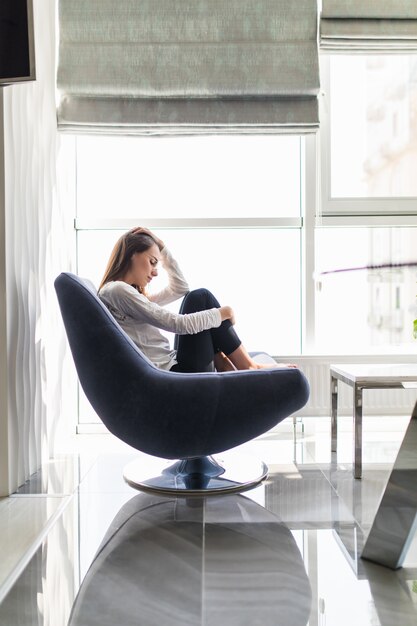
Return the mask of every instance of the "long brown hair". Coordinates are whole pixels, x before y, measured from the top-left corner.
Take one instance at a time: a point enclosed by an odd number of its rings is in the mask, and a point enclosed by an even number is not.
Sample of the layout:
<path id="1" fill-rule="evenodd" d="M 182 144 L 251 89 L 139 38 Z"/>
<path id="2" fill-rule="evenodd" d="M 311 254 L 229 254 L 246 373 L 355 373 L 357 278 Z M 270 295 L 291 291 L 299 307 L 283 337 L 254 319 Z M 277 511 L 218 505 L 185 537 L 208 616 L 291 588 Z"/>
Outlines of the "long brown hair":
<path id="1" fill-rule="evenodd" d="M 113 281 L 122 279 L 130 267 L 132 255 L 136 253 L 140 253 L 147 250 L 155 244 L 155 240 L 148 234 L 141 232 L 134 232 L 139 229 L 132 229 L 121 236 L 115 245 L 110 256 L 104 275 L 99 287 L 99 291 L 107 283 Z"/>

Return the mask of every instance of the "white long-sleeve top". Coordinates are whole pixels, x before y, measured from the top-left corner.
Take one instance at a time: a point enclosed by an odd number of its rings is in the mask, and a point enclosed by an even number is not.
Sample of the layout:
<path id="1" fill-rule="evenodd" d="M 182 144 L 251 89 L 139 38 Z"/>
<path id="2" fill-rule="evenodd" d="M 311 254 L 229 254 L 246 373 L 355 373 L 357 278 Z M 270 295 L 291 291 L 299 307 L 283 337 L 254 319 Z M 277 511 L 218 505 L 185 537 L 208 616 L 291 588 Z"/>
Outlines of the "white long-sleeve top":
<path id="1" fill-rule="evenodd" d="M 188 314 L 176 314 L 162 307 L 176 300 L 189 291 L 189 286 L 177 263 L 165 246 L 161 252 L 162 258 L 162 266 L 168 273 L 168 285 L 158 293 L 152 294 L 148 297 L 140 293 L 132 286 L 122 281 L 112 281 L 104 285 L 98 294 L 100 298 L 124 330 L 145 355 L 159 368 L 169 370 L 177 363 L 176 356 L 176 351 L 171 349 L 168 339 L 161 333 L 159 329 L 181 334 L 193 334 L 221 325 L 221 315 L 219 309 L 215 308 Z"/>

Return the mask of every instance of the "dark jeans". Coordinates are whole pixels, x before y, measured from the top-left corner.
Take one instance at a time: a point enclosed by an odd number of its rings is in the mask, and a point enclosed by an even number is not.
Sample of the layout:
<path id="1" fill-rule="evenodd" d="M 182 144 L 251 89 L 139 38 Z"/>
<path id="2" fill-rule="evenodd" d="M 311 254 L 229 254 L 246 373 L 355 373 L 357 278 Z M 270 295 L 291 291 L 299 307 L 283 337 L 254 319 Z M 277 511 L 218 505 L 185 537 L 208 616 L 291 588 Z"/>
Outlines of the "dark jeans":
<path id="1" fill-rule="evenodd" d="M 224 320 L 218 328 L 214 328 L 190 335 L 176 335 L 174 345 L 177 352 L 177 358 L 178 364 L 173 367 L 172 371 L 187 372 L 203 372 L 212 370 L 214 355 L 218 352 L 224 352 L 227 356 L 240 346 L 241 342 L 229 320 Z M 188 293 L 183 300 L 180 310 L 181 315 L 214 308 L 219 308 L 220 304 L 210 291 L 206 289 L 198 289 Z"/>

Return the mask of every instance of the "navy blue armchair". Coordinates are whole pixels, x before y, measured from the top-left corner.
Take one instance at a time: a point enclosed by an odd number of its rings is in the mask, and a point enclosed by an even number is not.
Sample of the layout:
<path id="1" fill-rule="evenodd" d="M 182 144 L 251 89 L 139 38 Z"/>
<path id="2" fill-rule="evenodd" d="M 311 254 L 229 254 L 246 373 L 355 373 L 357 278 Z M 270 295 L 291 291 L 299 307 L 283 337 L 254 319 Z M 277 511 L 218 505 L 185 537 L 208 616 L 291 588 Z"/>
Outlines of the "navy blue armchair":
<path id="1" fill-rule="evenodd" d="M 229 450 L 266 432 L 306 403 L 309 396 L 309 385 L 302 372 L 294 368 L 270 369 L 219 373 L 215 372 L 190 374 L 165 371 L 156 368 L 129 338 L 97 296 L 94 286 L 89 282 L 69 273 L 62 273 L 56 279 L 55 286 L 66 331 L 80 382 L 89 401 L 109 431 L 117 437 L 143 453 L 164 459 L 180 459 L 177 463 L 169 465 L 163 469 L 161 475 L 140 477 L 140 461 L 124 471 L 125 479 L 131 484 L 143 490 L 155 489 L 163 493 L 172 490 L 201 493 L 207 491 L 240 491 L 265 477 L 267 470 L 263 463 L 259 468 L 252 467 L 250 461 L 239 462 L 238 472 L 243 476 L 242 480 L 232 478 L 226 462 L 213 460 L 212 455 Z"/>

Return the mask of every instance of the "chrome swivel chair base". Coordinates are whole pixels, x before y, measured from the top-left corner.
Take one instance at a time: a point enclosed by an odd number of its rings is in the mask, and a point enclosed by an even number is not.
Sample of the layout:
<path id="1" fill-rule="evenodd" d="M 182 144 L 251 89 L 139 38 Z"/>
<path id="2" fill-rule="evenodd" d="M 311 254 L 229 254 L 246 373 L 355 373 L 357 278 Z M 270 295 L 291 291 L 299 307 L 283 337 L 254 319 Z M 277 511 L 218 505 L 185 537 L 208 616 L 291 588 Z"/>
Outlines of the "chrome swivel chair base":
<path id="1" fill-rule="evenodd" d="M 176 461 L 161 459 L 153 457 L 141 458 L 130 463 L 124 468 L 123 473 L 124 480 L 132 487 L 142 491 L 170 495 L 196 496 L 247 491 L 254 487 L 267 477 L 268 468 L 262 461 L 234 452 L 228 452 L 213 456 L 197 457 Z"/>

